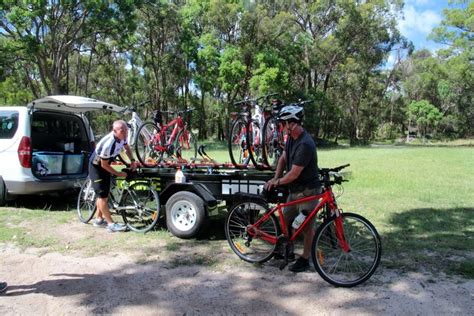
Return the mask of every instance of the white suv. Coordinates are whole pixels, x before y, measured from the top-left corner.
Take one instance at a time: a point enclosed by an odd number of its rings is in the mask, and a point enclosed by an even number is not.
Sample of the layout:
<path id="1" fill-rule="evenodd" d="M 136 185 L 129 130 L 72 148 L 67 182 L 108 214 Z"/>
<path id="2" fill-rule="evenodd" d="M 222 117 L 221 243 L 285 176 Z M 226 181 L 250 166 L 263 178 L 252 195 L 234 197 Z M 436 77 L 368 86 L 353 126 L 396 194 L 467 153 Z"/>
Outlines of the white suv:
<path id="1" fill-rule="evenodd" d="M 104 109 L 115 111 L 123 111 L 122 107 L 93 99 L 74 96 L 49 96 L 32 102 L 26 106 L 6 107 L 0 107 L 0 205 L 20 195 L 31 194 L 38 194 L 61 191 L 74 188 L 87 177 L 87 165 L 88 155 L 94 147 L 93 134 L 88 121 L 84 113 L 91 110 Z"/>

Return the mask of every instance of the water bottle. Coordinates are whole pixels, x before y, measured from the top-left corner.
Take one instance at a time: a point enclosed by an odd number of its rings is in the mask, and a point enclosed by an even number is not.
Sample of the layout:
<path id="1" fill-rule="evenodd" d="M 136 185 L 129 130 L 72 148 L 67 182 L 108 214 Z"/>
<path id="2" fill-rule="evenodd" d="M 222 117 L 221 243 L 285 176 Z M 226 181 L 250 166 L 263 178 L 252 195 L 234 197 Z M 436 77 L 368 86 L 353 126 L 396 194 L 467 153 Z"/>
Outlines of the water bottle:
<path id="1" fill-rule="evenodd" d="M 294 220 L 292 224 L 292 226 L 294 229 L 298 229 L 300 226 L 305 220 L 307 215 L 308 215 L 308 211 L 304 210 L 299 213 L 299 214 Z"/>
<path id="2" fill-rule="evenodd" d="M 185 183 L 186 181 L 186 179 L 183 172 L 182 172 L 181 168 L 178 168 L 178 169 L 175 175 L 175 183 Z"/>

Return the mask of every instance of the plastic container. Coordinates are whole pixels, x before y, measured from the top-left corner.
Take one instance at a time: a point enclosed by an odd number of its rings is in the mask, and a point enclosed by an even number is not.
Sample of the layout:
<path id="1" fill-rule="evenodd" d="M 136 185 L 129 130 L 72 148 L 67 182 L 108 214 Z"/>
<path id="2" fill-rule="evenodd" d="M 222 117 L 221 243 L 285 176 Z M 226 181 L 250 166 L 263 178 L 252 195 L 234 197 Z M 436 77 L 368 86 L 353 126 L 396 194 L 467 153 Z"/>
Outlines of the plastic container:
<path id="1" fill-rule="evenodd" d="M 83 172 L 83 160 L 84 158 L 82 154 L 65 154 L 63 160 L 63 165 L 62 170 L 63 174 L 79 174 Z"/>
<path id="2" fill-rule="evenodd" d="M 300 226 L 305 220 L 307 215 L 308 215 L 308 211 L 304 210 L 299 213 L 299 214 L 294 220 L 292 224 L 292 226 L 294 229 L 298 229 Z"/>
<path id="3" fill-rule="evenodd" d="M 63 161 L 63 153 L 59 152 L 33 152 L 32 157 L 32 167 L 35 172 L 43 176 L 50 175 L 58 175 L 62 173 Z"/>
<path id="4" fill-rule="evenodd" d="M 178 168 L 178 169 L 175 175 L 175 183 L 184 183 L 186 182 L 186 178 L 184 174 L 181 169 L 182 168 Z"/>

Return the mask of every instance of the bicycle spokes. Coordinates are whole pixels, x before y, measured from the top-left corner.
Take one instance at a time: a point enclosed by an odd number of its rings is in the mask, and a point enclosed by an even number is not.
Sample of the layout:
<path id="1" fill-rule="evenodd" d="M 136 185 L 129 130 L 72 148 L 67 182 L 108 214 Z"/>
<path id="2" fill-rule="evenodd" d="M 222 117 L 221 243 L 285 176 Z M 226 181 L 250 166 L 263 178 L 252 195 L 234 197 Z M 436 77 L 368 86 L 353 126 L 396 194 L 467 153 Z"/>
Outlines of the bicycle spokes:
<path id="1" fill-rule="evenodd" d="M 332 284 L 345 287 L 351 287 L 361 283 L 368 279 L 374 272 L 380 262 L 381 252 L 381 247 L 380 238 L 373 225 L 360 215 L 349 213 L 345 213 L 337 217 L 333 217 L 321 225 L 316 232 L 313 242 L 312 249 L 312 257 L 314 265 L 319 274 L 327 281 Z M 343 225 L 343 231 L 338 230 L 338 225 Z"/>
<path id="2" fill-rule="evenodd" d="M 249 262 L 263 262 L 270 259 L 276 247 L 276 241 L 279 234 L 279 227 L 275 217 L 271 215 L 271 219 L 262 223 L 259 227 L 251 226 L 258 221 L 266 212 L 266 207 L 262 204 L 251 202 L 246 202 L 235 206 L 229 213 L 226 222 L 226 236 L 229 243 L 234 252 L 241 258 Z M 263 233 L 267 236 L 272 236 L 273 243 L 265 240 L 264 238 L 254 238 L 254 236 L 262 234 Z"/>

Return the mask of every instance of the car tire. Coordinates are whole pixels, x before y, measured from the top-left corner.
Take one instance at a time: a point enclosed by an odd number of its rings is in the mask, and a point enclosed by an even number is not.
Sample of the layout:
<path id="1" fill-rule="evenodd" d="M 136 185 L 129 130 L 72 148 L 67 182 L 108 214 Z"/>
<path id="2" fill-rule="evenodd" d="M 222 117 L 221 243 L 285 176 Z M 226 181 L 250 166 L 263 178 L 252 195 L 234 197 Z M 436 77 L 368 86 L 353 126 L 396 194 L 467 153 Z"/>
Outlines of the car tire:
<path id="1" fill-rule="evenodd" d="M 207 219 L 204 200 L 192 192 L 181 191 L 172 195 L 168 200 L 166 204 L 166 221 L 168 229 L 174 236 L 185 239 L 196 237 L 204 226 Z"/>
<path id="2" fill-rule="evenodd" d="M 0 175 L 0 206 L 2 206 L 6 204 L 6 187 L 2 177 Z"/>

